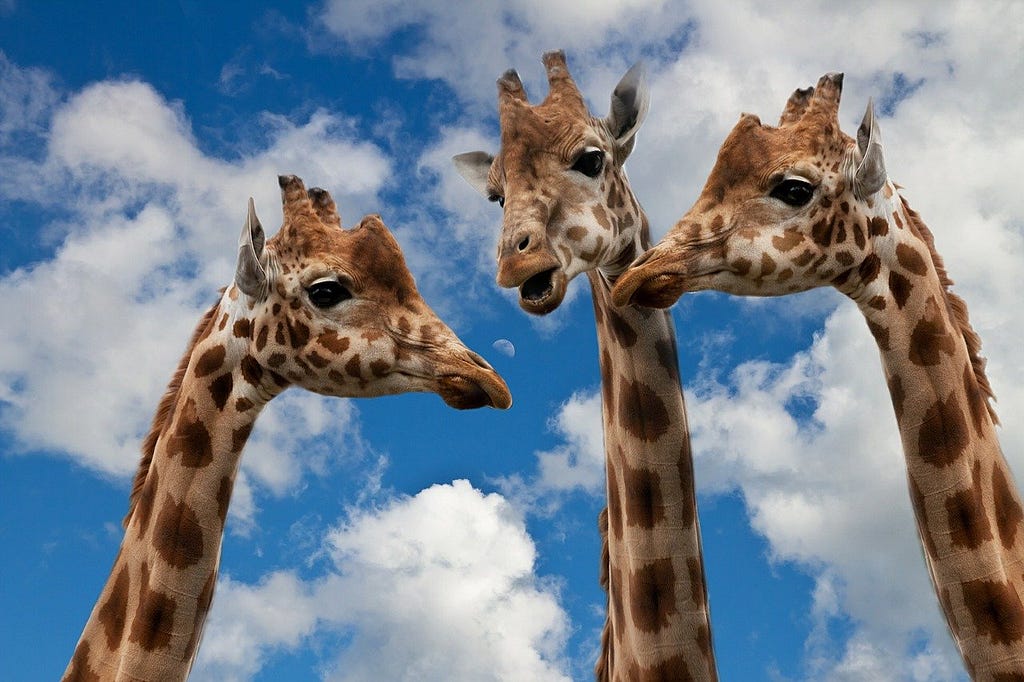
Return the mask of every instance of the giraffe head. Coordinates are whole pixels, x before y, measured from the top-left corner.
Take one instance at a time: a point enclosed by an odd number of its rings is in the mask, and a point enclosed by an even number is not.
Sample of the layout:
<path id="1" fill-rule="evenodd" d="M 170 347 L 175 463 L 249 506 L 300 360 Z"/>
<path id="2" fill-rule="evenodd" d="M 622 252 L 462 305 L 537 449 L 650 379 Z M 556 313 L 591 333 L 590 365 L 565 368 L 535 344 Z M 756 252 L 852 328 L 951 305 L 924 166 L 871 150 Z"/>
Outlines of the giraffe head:
<path id="1" fill-rule="evenodd" d="M 744 114 L 723 143 L 710 176 L 696 203 L 659 244 L 635 261 L 617 283 L 612 296 L 617 306 L 631 302 L 654 307 L 669 307 L 683 292 L 713 289 L 741 295 L 778 296 L 830 284 L 851 295 L 878 273 L 879 261 L 872 238 L 887 232 L 888 217 L 878 194 L 893 197 L 893 185 L 887 181 L 878 126 L 870 102 L 855 140 L 840 131 L 838 114 L 843 74 L 826 74 L 814 88 L 796 90 L 789 99 L 777 127 L 765 125 L 753 114 Z"/>
<path id="2" fill-rule="evenodd" d="M 242 230 L 234 284 L 250 310 L 246 319 L 235 322 L 235 334 L 251 338 L 249 372 L 271 392 L 292 384 L 329 396 L 368 397 L 416 391 L 436 392 L 451 406 L 462 409 L 488 405 L 506 409 L 512 401 L 504 381 L 480 356 L 468 349 L 425 303 L 418 292 L 398 244 L 377 215 L 366 216 L 356 228 L 343 229 L 332 197 L 323 189 L 306 190 L 300 178 L 281 175 L 284 222 L 276 236 L 266 239 L 250 198 L 247 220 Z"/>
<path id="3" fill-rule="evenodd" d="M 629 188 L 622 165 L 633 148 L 637 131 L 648 109 L 648 90 L 639 64 L 628 71 L 612 93 L 610 113 L 603 119 L 591 116 L 566 66 L 565 54 L 558 50 L 543 56 L 550 88 L 546 100 L 535 106 L 529 103 L 518 74 L 512 69 L 497 80 L 502 147 L 496 156 L 483 152 L 471 152 L 454 157 L 456 168 L 480 193 L 504 207 L 503 230 L 499 241 L 497 282 L 502 287 L 519 287 L 521 308 L 533 314 L 547 314 L 561 304 L 569 281 L 581 272 L 601 268 L 616 276 L 636 254 L 637 235 L 646 231 L 646 220 Z"/>

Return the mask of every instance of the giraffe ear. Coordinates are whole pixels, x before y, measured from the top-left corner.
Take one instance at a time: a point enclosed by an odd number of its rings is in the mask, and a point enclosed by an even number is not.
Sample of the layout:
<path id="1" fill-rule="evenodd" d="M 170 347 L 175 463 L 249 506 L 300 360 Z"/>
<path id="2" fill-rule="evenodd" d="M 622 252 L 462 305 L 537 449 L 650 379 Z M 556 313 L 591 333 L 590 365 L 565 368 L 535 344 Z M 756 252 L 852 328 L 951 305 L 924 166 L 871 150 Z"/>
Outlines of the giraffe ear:
<path id="1" fill-rule="evenodd" d="M 266 241 L 263 229 L 255 211 L 253 199 L 249 198 L 247 217 L 240 236 L 238 248 L 238 258 L 235 276 L 235 283 L 242 292 L 251 298 L 261 300 L 265 298 L 269 289 L 269 282 L 264 263 L 266 259 L 264 251 Z"/>
<path id="2" fill-rule="evenodd" d="M 637 131 L 643 122 L 649 107 L 649 90 L 646 80 L 645 68 L 642 63 L 637 63 L 627 71 L 615 88 L 612 94 L 609 114 L 605 119 L 605 124 L 624 152 L 622 159 L 631 152 Z"/>
<path id="3" fill-rule="evenodd" d="M 865 199 L 881 189 L 887 178 L 883 155 L 883 151 L 880 132 L 873 108 L 873 103 L 870 99 L 857 133 L 857 141 L 860 160 L 855 173 L 854 182 L 854 188 L 856 196 L 861 199 Z"/>
<path id="4" fill-rule="evenodd" d="M 456 155 L 452 159 L 456 169 L 469 184 L 485 197 L 490 198 L 487 185 L 490 168 L 495 157 L 482 151 L 476 151 Z"/>

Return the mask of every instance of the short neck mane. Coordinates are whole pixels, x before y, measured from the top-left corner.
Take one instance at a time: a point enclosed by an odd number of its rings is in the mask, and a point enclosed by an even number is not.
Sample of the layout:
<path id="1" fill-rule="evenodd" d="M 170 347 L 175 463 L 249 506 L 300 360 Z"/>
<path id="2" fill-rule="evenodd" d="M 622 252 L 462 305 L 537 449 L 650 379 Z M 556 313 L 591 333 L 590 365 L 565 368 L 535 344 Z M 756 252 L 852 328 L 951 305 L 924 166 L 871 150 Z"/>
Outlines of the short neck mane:
<path id="1" fill-rule="evenodd" d="M 602 402 L 608 502 L 599 522 L 603 541 L 601 581 L 610 599 L 596 673 L 598 680 L 718 679 L 712 645 L 688 427 L 679 376 L 675 335 L 669 312 L 629 306 L 617 309 L 611 302 L 609 278 L 601 271 L 589 271 L 597 326 L 602 380 Z M 636 243 L 641 252 L 650 246 L 641 210 L 643 229 Z"/>
<path id="2" fill-rule="evenodd" d="M 228 506 L 243 446 L 266 399 L 260 388 L 246 379 L 246 354 L 251 326 L 241 304 L 228 292 L 201 320 L 156 412 L 134 483 L 120 551 L 64 676 L 66 680 L 91 679 L 184 680 L 191 667 L 213 597 Z"/>
<path id="3" fill-rule="evenodd" d="M 222 307 L 219 301 L 205 313 L 197 325 L 175 372 L 159 403 L 153 418 L 150 429 L 143 442 L 142 455 L 129 498 L 129 509 L 121 524 L 127 528 L 146 480 L 158 440 L 170 425 L 173 418 L 174 407 L 178 400 L 183 379 L 197 343 L 211 333 L 216 322 L 217 314 Z"/>
<path id="4" fill-rule="evenodd" d="M 995 396 L 985 372 L 986 361 L 981 355 L 981 339 L 970 323 L 966 302 L 949 288 L 955 283 L 948 275 L 942 258 L 935 248 L 933 235 L 920 217 L 919 213 L 912 209 L 904 198 L 898 194 L 902 209 L 910 222 L 911 229 L 917 232 L 929 251 L 934 268 L 941 284 L 950 315 L 963 337 L 978 386 L 984 396 L 986 406 L 993 424 L 1000 424 L 993 403 Z"/>

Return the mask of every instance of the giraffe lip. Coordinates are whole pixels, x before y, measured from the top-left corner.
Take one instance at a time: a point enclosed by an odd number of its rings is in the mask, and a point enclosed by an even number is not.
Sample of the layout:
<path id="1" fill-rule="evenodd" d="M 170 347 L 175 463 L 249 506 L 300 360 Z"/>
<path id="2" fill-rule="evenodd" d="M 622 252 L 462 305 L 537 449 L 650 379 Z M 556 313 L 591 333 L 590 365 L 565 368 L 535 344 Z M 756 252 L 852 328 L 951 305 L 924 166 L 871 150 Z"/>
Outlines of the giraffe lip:
<path id="1" fill-rule="evenodd" d="M 617 281 L 612 292 L 613 303 L 618 306 L 633 305 L 655 308 L 667 308 L 676 302 L 681 295 L 690 289 L 691 278 L 682 271 L 678 263 L 666 262 L 666 259 L 656 257 L 652 250 L 636 261 Z"/>
<path id="2" fill-rule="evenodd" d="M 447 405 L 457 409 L 475 409 L 487 406 L 499 409 L 506 409 L 511 406 L 512 400 L 510 392 L 503 379 L 492 371 L 473 376 L 467 374 L 455 373 L 438 376 L 438 393 Z"/>
<path id="3" fill-rule="evenodd" d="M 564 274 L 560 268 L 553 267 L 535 274 L 526 279 L 519 287 L 520 299 L 520 306 L 526 311 L 533 314 L 542 315 L 550 313 L 560 305 L 564 297 L 567 283 Z"/>

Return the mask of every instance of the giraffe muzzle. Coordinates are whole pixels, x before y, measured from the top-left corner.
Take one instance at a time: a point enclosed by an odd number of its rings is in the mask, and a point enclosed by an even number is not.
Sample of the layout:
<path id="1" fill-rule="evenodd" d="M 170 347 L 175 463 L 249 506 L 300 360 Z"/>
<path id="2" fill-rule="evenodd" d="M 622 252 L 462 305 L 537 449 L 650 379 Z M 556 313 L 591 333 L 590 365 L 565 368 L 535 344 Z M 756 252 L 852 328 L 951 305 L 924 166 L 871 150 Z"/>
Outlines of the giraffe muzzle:
<path id="1" fill-rule="evenodd" d="M 653 308 L 667 308 L 674 304 L 687 289 L 687 278 L 681 270 L 680 264 L 674 261 L 671 257 L 657 252 L 656 248 L 650 250 L 635 261 L 617 281 L 612 292 L 612 299 L 615 306 L 636 305 Z"/>

